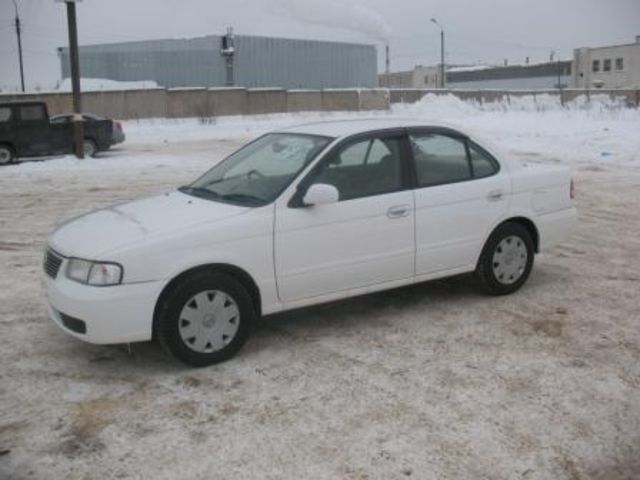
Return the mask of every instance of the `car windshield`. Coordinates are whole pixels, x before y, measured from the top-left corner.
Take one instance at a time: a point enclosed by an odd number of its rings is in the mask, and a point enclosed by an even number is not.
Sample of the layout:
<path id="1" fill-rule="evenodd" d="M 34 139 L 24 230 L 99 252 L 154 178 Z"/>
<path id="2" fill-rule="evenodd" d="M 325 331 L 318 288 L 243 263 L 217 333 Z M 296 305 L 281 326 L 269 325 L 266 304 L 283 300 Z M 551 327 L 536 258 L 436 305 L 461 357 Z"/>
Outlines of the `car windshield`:
<path id="1" fill-rule="evenodd" d="M 265 135 L 245 146 L 228 157 L 191 184 L 180 188 L 182 192 L 192 195 L 213 200 L 251 206 L 260 206 L 272 202 L 308 164 L 331 142 L 332 138 L 319 136 L 283 133 L 275 133 Z"/>

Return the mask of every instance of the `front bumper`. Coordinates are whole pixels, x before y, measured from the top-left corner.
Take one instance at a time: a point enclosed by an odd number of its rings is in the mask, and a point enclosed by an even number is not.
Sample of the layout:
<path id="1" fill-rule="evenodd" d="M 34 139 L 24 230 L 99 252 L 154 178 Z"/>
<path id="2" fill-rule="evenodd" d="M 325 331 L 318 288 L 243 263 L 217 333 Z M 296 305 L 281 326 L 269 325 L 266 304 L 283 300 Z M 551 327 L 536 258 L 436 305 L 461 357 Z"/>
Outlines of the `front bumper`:
<path id="1" fill-rule="evenodd" d="M 65 332 L 75 337 L 94 344 L 111 344 L 151 340 L 154 309 L 164 283 L 159 281 L 103 287 L 99 287 L 84 285 L 68 279 L 64 274 L 66 259 L 55 279 L 45 275 L 45 284 L 50 318 Z M 74 319 L 84 323 L 84 328 L 78 326 Z"/>

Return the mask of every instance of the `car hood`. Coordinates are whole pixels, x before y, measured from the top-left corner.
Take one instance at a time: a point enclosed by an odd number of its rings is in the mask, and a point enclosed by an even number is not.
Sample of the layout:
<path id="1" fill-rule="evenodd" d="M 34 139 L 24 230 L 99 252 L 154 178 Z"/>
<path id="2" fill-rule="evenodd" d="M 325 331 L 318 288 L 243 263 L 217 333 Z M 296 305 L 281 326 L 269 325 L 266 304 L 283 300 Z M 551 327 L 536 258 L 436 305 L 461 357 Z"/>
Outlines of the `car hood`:
<path id="1" fill-rule="evenodd" d="M 48 245 L 62 255 L 88 259 L 109 260 L 103 256 L 112 251 L 125 246 L 198 225 L 222 220 L 247 212 L 249 208 L 212 201 L 194 197 L 176 191 L 123 204 L 116 205 L 80 216 L 64 222 L 50 237 Z"/>

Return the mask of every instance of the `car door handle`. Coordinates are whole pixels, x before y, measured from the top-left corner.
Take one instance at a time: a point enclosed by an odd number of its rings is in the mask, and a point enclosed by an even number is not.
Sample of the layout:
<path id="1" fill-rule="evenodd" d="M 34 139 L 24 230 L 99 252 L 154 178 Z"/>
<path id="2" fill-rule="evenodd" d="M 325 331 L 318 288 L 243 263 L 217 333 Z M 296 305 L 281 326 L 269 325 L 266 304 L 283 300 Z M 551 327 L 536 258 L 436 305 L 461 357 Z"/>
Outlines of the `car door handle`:
<path id="1" fill-rule="evenodd" d="M 502 200 L 503 196 L 504 195 L 502 190 L 494 190 L 490 192 L 489 192 L 486 198 L 490 201 L 498 201 Z"/>
<path id="2" fill-rule="evenodd" d="M 389 208 L 387 212 L 387 216 L 392 219 L 401 218 L 405 217 L 409 215 L 410 209 L 409 205 L 400 205 L 394 206 Z"/>

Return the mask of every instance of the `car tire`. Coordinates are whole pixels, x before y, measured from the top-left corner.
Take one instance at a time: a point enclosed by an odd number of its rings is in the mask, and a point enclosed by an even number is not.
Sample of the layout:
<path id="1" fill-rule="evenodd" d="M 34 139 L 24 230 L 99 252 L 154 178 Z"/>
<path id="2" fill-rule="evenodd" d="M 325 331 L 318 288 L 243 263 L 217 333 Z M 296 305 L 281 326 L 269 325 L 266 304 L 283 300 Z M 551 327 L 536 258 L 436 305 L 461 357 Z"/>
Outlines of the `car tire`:
<path id="1" fill-rule="evenodd" d="M 0 165 L 6 165 L 10 164 L 14 162 L 16 158 L 15 154 L 12 148 L 7 145 L 0 145 Z"/>
<path id="2" fill-rule="evenodd" d="M 181 281 L 164 296 L 159 305 L 156 328 L 156 336 L 164 349 L 187 365 L 201 367 L 223 362 L 233 357 L 247 341 L 256 316 L 252 300 L 246 288 L 235 278 L 222 272 L 207 271 L 193 274 Z"/>
<path id="3" fill-rule="evenodd" d="M 97 145 L 95 141 L 87 138 L 88 139 L 84 139 L 83 144 L 83 149 L 85 157 L 92 157 L 92 158 L 96 156 L 98 151 Z"/>
<path id="4" fill-rule="evenodd" d="M 505 295 L 515 292 L 525 283 L 529 276 L 533 265 L 535 251 L 531 233 L 523 226 L 514 222 L 507 222 L 497 227 L 488 239 L 483 249 L 475 271 L 475 275 L 481 288 L 487 293 L 493 295 Z"/>

